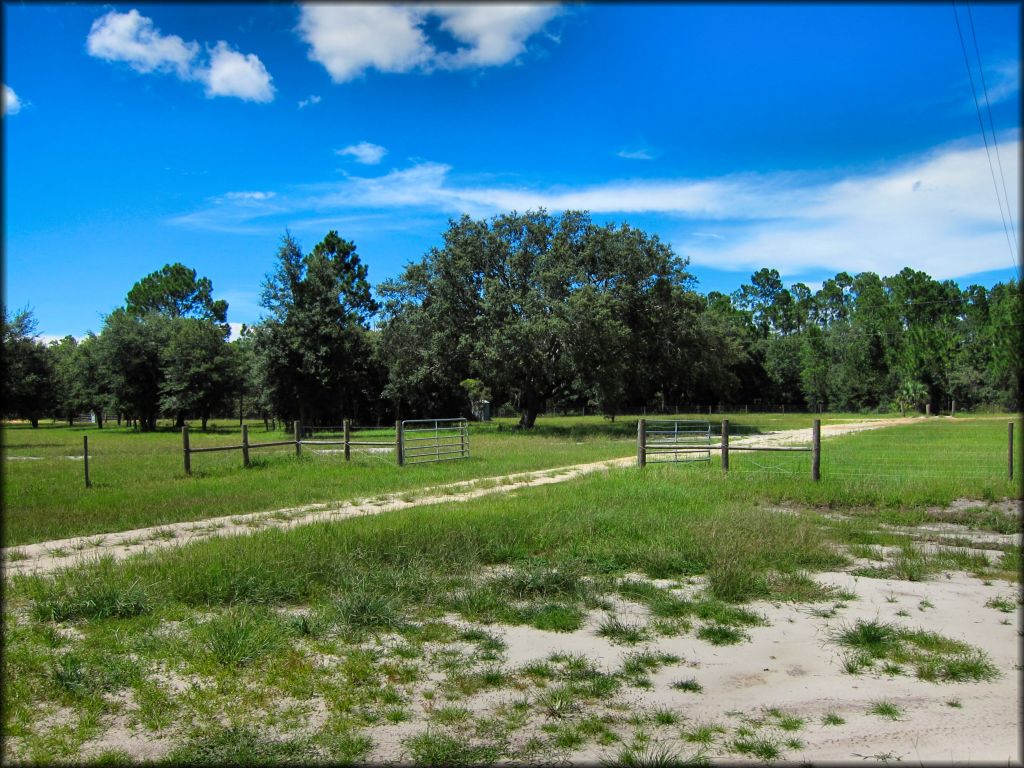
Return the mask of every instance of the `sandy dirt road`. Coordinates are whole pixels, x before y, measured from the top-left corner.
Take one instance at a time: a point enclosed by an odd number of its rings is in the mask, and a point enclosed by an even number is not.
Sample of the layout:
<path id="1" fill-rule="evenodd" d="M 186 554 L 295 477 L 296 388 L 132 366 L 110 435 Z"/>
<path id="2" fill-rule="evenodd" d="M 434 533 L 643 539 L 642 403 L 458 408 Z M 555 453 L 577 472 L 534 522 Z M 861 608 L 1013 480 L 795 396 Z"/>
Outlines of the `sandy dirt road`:
<path id="1" fill-rule="evenodd" d="M 518 489 L 567 481 L 593 472 L 628 466 L 636 461 L 635 455 L 617 459 L 472 480 L 383 495 L 372 499 L 356 499 L 339 502 L 325 502 L 289 508 L 197 520 L 109 533 L 75 537 L 3 548 L 5 574 L 46 573 L 104 556 L 120 559 L 134 554 L 172 547 L 214 536 L 246 535 L 265 528 L 288 528 L 320 521 L 338 520 L 418 506 L 464 501 L 495 493 L 503 493 Z M 797 429 L 731 438 L 731 446 L 756 445 L 769 446 L 811 442 L 811 429 Z M 822 425 L 822 439 L 860 431 L 910 423 L 916 420 L 901 418 Z"/>

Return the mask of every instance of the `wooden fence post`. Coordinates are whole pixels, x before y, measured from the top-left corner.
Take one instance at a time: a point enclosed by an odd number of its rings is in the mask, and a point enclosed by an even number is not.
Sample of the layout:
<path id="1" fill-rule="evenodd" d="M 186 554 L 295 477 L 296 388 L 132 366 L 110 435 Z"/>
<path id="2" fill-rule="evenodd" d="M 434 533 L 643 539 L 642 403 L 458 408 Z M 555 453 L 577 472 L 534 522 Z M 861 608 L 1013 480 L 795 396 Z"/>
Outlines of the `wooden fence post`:
<path id="1" fill-rule="evenodd" d="M 1008 478 L 1012 481 L 1014 472 L 1014 465 L 1013 444 L 1014 438 L 1013 429 L 1014 425 L 1011 420 L 1008 424 Z"/>
<path id="2" fill-rule="evenodd" d="M 722 468 L 724 472 L 729 472 L 729 420 L 725 418 L 722 422 L 721 433 L 721 458 Z"/>
<path id="3" fill-rule="evenodd" d="M 296 457 L 301 457 L 301 421 L 295 420 L 293 425 L 295 448 Z"/>
<path id="4" fill-rule="evenodd" d="M 184 470 L 187 475 L 191 475 L 190 450 L 189 441 L 189 429 L 187 424 L 182 427 L 183 458 L 184 464 Z"/>
<path id="5" fill-rule="evenodd" d="M 345 419 L 343 423 L 344 456 L 346 462 L 350 461 L 350 419 Z"/>
<path id="6" fill-rule="evenodd" d="M 241 429 L 242 435 L 242 447 L 243 465 L 246 469 L 250 467 L 249 447 L 248 425 L 243 424 Z"/>
<path id="7" fill-rule="evenodd" d="M 816 482 L 820 480 L 820 419 L 813 420 L 812 437 L 812 469 L 811 467 L 812 480 Z"/>
<path id="8" fill-rule="evenodd" d="M 401 420 L 396 420 L 395 424 L 396 426 L 396 456 L 397 466 L 404 466 L 402 423 Z"/>
<path id="9" fill-rule="evenodd" d="M 638 420 L 637 437 L 637 466 L 643 468 L 646 464 L 646 420 L 642 418 Z"/>
<path id="10" fill-rule="evenodd" d="M 88 436 L 83 436 L 84 467 L 85 488 L 90 488 L 91 484 L 89 475 L 88 452 Z"/>

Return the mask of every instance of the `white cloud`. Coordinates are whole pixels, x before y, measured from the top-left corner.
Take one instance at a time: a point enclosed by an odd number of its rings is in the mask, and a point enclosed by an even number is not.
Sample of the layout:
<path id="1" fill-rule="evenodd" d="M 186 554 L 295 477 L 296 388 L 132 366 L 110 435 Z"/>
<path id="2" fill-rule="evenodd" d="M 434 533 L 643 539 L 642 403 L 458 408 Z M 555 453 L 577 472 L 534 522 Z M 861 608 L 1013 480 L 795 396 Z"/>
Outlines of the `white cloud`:
<path id="1" fill-rule="evenodd" d="M 38 341 L 47 346 L 54 342 L 59 342 L 67 336 L 70 335 L 78 342 L 80 342 L 86 337 L 82 336 L 75 336 L 72 334 L 57 335 L 49 334 L 39 334 L 37 338 Z"/>
<path id="2" fill-rule="evenodd" d="M 200 47 L 194 42 L 186 42 L 176 35 L 164 36 L 156 29 L 151 19 L 143 16 L 135 8 L 126 13 L 111 11 L 93 22 L 87 40 L 87 49 L 90 55 L 106 60 L 127 62 L 135 70 L 143 73 L 175 70 L 182 79 L 189 77 L 191 64 Z"/>
<path id="3" fill-rule="evenodd" d="M 311 105 L 315 105 L 321 102 L 321 97 L 317 95 L 311 95 L 311 96 L 298 102 L 298 107 L 301 109 Z"/>
<path id="4" fill-rule="evenodd" d="M 261 201 L 268 200 L 276 196 L 276 193 L 271 191 L 241 191 L 239 192 L 229 192 L 224 197 L 229 200 L 236 201 L 243 201 L 247 200 L 256 201 Z"/>
<path id="5" fill-rule="evenodd" d="M 194 41 L 186 42 L 179 36 L 162 34 L 154 25 L 152 20 L 132 9 L 126 13 L 111 11 L 93 21 L 86 43 L 89 54 L 100 59 L 126 62 L 139 73 L 174 72 L 182 81 L 198 81 L 205 84 L 207 97 L 230 96 L 257 102 L 273 101 L 275 90 L 271 83 L 271 77 L 256 54 L 241 54 L 223 40 L 208 50 L 209 60 L 205 63 L 198 62 L 200 44 Z"/>
<path id="6" fill-rule="evenodd" d="M 615 180 L 579 188 L 529 186 L 475 185 L 458 182 L 449 165 L 425 162 L 372 177 L 349 176 L 339 182 L 304 186 L 269 200 L 221 199 L 215 207 L 178 217 L 176 223 L 203 228 L 277 226 L 302 216 L 344 216 L 359 212 L 398 212 L 400 218 L 427 211 L 483 217 L 506 211 L 586 209 L 598 216 L 645 215 L 645 226 L 653 227 L 696 264 L 737 271 L 771 265 L 790 277 L 818 269 L 855 272 L 869 270 L 888 275 L 908 265 L 941 279 L 1012 266 L 983 147 L 959 144 L 942 147 L 904 162 L 853 175 L 827 177 L 802 173 L 742 174 L 701 179 Z M 1000 136 L 1011 210 L 1018 211 L 1020 137 L 1016 133 Z M 658 214 L 664 217 L 661 223 L 649 224 Z"/>
<path id="7" fill-rule="evenodd" d="M 20 111 L 22 104 L 14 90 L 5 84 L 4 89 L 3 115 L 15 115 Z"/>
<path id="8" fill-rule="evenodd" d="M 525 50 L 526 40 L 540 29 L 559 12 L 558 6 L 545 4 L 470 4 L 433 5 L 430 10 L 442 18 L 441 27 L 459 41 L 468 45 L 452 53 L 441 53 L 437 55 L 438 65 L 453 68 L 492 66 L 501 65 L 513 60 Z"/>
<path id="9" fill-rule="evenodd" d="M 646 150 L 639 150 L 632 151 L 624 150 L 620 150 L 616 155 L 624 159 L 641 160 L 652 160 L 653 156 Z"/>
<path id="10" fill-rule="evenodd" d="M 455 69 L 501 65 L 512 61 L 525 50 L 526 41 L 560 11 L 557 5 L 476 4 L 422 5 L 330 5 L 310 3 L 302 6 L 297 30 L 303 40 L 310 45 L 309 58 L 323 65 L 335 82 L 340 83 L 356 78 L 371 68 L 384 72 L 400 73 L 419 68 L 426 70 L 436 68 Z M 464 46 L 454 51 L 438 51 L 425 32 L 426 20 L 431 16 L 438 20 L 441 28 Z"/>
<path id="11" fill-rule="evenodd" d="M 990 105 L 1007 100 L 1019 92 L 1020 87 L 1021 73 L 1019 62 L 1005 62 L 990 68 L 985 77 L 984 86 Z M 980 98 L 984 98 L 984 93 L 979 93 Z"/>
<path id="12" fill-rule="evenodd" d="M 230 322 L 228 324 L 230 331 L 228 341 L 234 341 L 240 338 L 242 330 L 243 323 L 238 323 Z"/>
<path id="13" fill-rule="evenodd" d="M 335 82 L 341 83 L 359 76 L 365 70 L 372 67 L 384 72 L 405 72 L 429 61 L 433 51 L 420 27 L 422 13 L 414 7 L 379 5 L 330 5 L 308 4 L 302 6 L 298 28 L 303 40 L 310 45 L 309 58 L 323 65 Z"/>
<path id="14" fill-rule="evenodd" d="M 334 151 L 341 156 L 353 156 L 357 162 L 370 165 L 378 164 L 387 152 L 386 148 L 382 146 L 370 143 L 365 141 Z"/>
<path id="15" fill-rule="evenodd" d="M 816 187 L 813 200 L 783 216 L 765 222 L 737 222 L 727 242 L 710 244 L 684 239 L 675 245 L 696 264 L 744 271 L 769 264 L 792 275 L 823 268 L 854 273 L 867 270 L 887 275 L 907 265 L 943 279 L 1014 266 L 1002 224 L 984 149 L 951 147 L 886 171 L 844 179 Z M 1004 142 L 1004 169 L 1011 169 L 1007 184 L 1012 211 L 1019 211 L 1019 138 Z"/>
<path id="16" fill-rule="evenodd" d="M 243 54 L 234 50 L 224 41 L 219 41 L 210 54 L 210 63 L 208 67 L 197 72 L 197 77 L 206 84 L 206 93 L 208 97 L 223 96 L 234 96 L 245 100 L 265 103 L 273 100 L 275 89 L 271 83 L 271 77 L 258 57 L 254 54 Z"/>

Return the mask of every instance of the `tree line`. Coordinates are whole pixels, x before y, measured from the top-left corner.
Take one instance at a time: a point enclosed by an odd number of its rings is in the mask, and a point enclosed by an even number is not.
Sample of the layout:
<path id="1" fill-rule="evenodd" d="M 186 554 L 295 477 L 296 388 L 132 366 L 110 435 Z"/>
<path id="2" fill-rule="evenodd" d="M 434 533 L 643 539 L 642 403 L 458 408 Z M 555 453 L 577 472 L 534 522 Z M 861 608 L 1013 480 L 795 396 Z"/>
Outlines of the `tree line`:
<path id="1" fill-rule="evenodd" d="M 42 344 L 31 310 L 3 314 L 3 416 L 37 422 L 44 417 L 72 420 L 79 414 L 114 415 L 150 432 L 162 416 L 182 425 L 186 420 L 233 416 L 333 425 L 348 417 L 362 424 L 407 417 L 467 415 L 483 400 L 515 410 L 526 429 L 547 409 L 590 407 L 614 419 L 615 414 L 701 403 L 784 404 L 795 409 L 853 411 L 934 407 L 1019 409 L 1023 313 L 1019 282 L 962 288 L 909 268 L 891 276 L 839 273 L 814 290 L 799 282 L 786 289 L 776 269 L 760 269 L 734 293 L 699 293 L 686 261 L 655 235 L 624 224 L 595 224 L 585 211 L 550 214 L 542 210 L 478 220 L 467 216 L 450 221 L 441 243 L 373 290 L 355 245 L 331 231 L 307 253 L 285 232 L 261 292 L 262 318 L 229 342 L 228 303 L 214 299 L 212 282 L 179 263 L 142 277 L 128 292 L 124 304 L 105 316 L 100 333 Z"/>

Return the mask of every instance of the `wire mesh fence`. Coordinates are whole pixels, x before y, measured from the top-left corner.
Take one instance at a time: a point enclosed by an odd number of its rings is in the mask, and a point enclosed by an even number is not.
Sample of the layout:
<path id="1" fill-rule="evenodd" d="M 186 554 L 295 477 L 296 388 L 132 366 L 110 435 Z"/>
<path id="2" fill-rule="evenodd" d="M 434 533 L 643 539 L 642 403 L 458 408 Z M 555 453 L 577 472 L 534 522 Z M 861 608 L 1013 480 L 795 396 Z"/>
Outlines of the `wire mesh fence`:
<path id="1" fill-rule="evenodd" d="M 669 462 L 689 462 L 696 461 L 709 462 L 711 458 L 712 431 L 710 422 L 693 420 L 645 420 L 645 438 L 644 449 L 647 455 L 647 460 L 652 463 Z"/>
<path id="2" fill-rule="evenodd" d="M 915 420 L 900 428 L 852 429 L 847 433 L 843 425 L 833 424 L 820 444 L 819 469 L 822 478 L 856 483 L 870 481 L 937 483 L 972 483 L 986 493 L 1004 493 L 1006 480 L 1020 480 L 1022 461 L 1019 431 L 1014 432 L 1014 423 L 996 419 L 957 421 L 936 419 Z M 810 429 L 735 435 L 735 427 L 711 423 L 712 435 L 722 436 L 710 446 L 712 456 L 706 467 L 728 470 L 732 473 L 806 477 L 813 471 L 814 444 Z M 727 459 L 722 448 L 728 443 Z M 648 455 L 651 464 L 657 461 Z"/>

